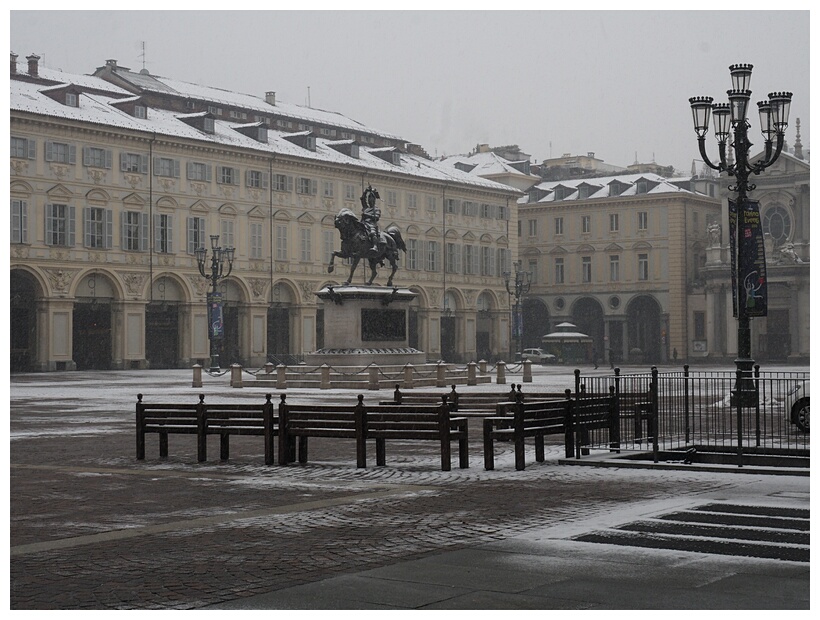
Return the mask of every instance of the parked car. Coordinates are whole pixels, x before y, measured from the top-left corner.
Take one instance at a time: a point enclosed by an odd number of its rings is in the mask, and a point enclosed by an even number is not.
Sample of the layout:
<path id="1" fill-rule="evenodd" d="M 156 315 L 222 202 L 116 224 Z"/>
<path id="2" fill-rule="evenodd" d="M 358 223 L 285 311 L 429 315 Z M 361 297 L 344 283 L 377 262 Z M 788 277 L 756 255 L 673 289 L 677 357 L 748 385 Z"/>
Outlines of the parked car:
<path id="1" fill-rule="evenodd" d="M 803 432 L 809 433 L 810 381 L 802 381 L 797 383 L 793 389 L 785 396 L 785 410 L 790 417 L 790 421 L 798 427 Z"/>
<path id="2" fill-rule="evenodd" d="M 539 348 L 529 348 L 524 350 L 523 355 L 523 360 L 529 360 L 534 363 L 546 364 L 551 363 L 557 363 L 557 357 L 550 353 L 546 352 Z"/>

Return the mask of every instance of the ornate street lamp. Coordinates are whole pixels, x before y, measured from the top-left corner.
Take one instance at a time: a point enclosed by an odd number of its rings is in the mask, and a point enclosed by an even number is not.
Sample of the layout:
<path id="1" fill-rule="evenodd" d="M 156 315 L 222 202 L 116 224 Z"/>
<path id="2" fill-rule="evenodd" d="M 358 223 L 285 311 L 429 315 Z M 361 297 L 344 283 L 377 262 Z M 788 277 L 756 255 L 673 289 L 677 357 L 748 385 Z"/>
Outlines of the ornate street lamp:
<path id="1" fill-rule="evenodd" d="M 523 271 L 522 261 L 520 260 L 514 263 L 514 280 L 511 279 L 513 274 L 506 272 L 502 274 L 507 292 L 515 298 L 515 302 L 513 312 L 512 329 L 513 335 L 512 340 L 518 343 L 518 349 L 521 354 L 521 360 L 523 363 L 523 326 L 522 307 L 520 301 L 521 297 L 529 292 L 532 279 L 532 272 L 528 272 Z M 514 357 L 512 350 L 511 357 Z"/>
<path id="2" fill-rule="evenodd" d="M 752 70 L 751 64 L 737 64 L 729 66 L 733 88 L 727 91 L 729 103 L 713 104 L 712 97 L 693 97 L 689 99 L 701 157 L 708 167 L 736 178 L 736 184 L 728 186 L 730 191 L 736 192 L 736 200 L 729 200 L 729 229 L 734 315 L 737 319 L 738 356 L 735 361 L 739 378 L 734 391 L 734 402 L 746 406 L 753 406 L 758 400 L 752 376 L 754 362 L 751 358 L 751 317 L 767 316 L 766 266 L 758 201 L 749 200 L 748 195 L 756 186 L 748 181 L 751 174 L 757 175 L 774 163 L 782 152 L 792 96 L 791 92 L 773 92 L 768 95 L 768 100 L 757 103 L 765 149 L 762 158 L 752 164 L 749 160 L 750 143 L 747 133 L 750 125 L 747 119 L 747 111 L 751 93 L 749 89 Z M 719 164 L 713 164 L 706 154 L 705 137 L 708 132 L 710 113 L 715 118 L 715 133 L 719 149 Z M 734 149 L 734 158 L 727 152 L 727 145 Z"/>
<path id="3" fill-rule="evenodd" d="M 221 293 L 217 291 L 217 285 L 220 280 L 228 277 L 231 273 L 235 250 L 233 247 L 219 247 L 219 235 L 211 235 L 210 239 L 212 252 L 210 274 L 206 273 L 207 248 L 201 247 L 195 250 L 196 259 L 200 273 L 203 277 L 211 281 L 212 289 L 207 295 L 208 315 L 208 333 L 210 344 L 211 372 L 218 372 L 220 368 L 219 363 L 218 342 L 224 335 Z M 227 273 L 223 272 L 226 260 L 228 265 Z"/>

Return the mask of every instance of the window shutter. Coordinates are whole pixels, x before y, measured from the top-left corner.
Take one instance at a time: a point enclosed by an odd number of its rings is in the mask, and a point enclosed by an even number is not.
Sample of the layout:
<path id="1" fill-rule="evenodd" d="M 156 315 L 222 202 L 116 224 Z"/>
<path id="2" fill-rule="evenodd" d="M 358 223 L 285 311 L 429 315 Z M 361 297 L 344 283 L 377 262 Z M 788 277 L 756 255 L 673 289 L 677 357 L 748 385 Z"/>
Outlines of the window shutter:
<path id="1" fill-rule="evenodd" d="M 113 246 L 113 211 L 110 209 L 106 209 L 104 212 L 104 233 L 105 237 L 104 242 L 104 249 L 111 249 Z"/>
<path id="2" fill-rule="evenodd" d="M 149 235 L 149 219 L 148 214 L 140 213 L 140 238 L 139 243 L 141 251 L 148 251 Z"/>
<path id="3" fill-rule="evenodd" d="M 312 180 L 311 181 L 311 195 L 317 195 L 318 191 L 318 181 L 314 179 Z"/>
<path id="4" fill-rule="evenodd" d="M 232 177 L 231 175 L 233 185 L 237 186 L 239 185 L 240 171 L 239 169 L 233 167 L 232 172 Z"/>
<path id="5" fill-rule="evenodd" d="M 143 174 L 147 174 L 148 172 L 149 157 L 146 155 L 140 155 L 141 165 L 141 171 Z"/>
<path id="6" fill-rule="evenodd" d="M 194 254 L 196 249 L 195 244 L 195 239 L 194 218 L 188 216 L 187 221 L 187 254 Z"/>
<path id="7" fill-rule="evenodd" d="M 92 243 L 91 226 L 91 209 L 88 207 L 83 207 L 84 233 L 84 247 L 91 247 Z"/>
<path id="8" fill-rule="evenodd" d="M 120 170 L 124 172 L 125 171 L 127 170 L 127 154 L 121 152 L 120 155 Z"/>
<path id="9" fill-rule="evenodd" d="M 120 214 L 121 224 L 121 249 L 126 251 L 127 247 L 127 241 L 126 218 L 126 212 L 122 211 Z"/>
<path id="10" fill-rule="evenodd" d="M 264 189 L 268 189 L 269 185 L 269 173 L 267 172 L 263 172 L 261 176 L 261 181 L 263 190 Z"/>
<path id="11" fill-rule="evenodd" d="M 27 141 L 28 159 L 36 159 L 36 141 L 32 139 L 28 139 Z"/>
<path id="12" fill-rule="evenodd" d="M 180 176 L 180 162 L 177 160 L 173 160 L 173 173 L 175 178 L 179 178 Z"/>
<path id="13" fill-rule="evenodd" d="M 45 204 L 45 243 L 48 245 L 52 245 L 53 237 L 53 213 L 54 209 L 52 204 Z"/>
<path id="14" fill-rule="evenodd" d="M 167 253 L 173 253 L 173 216 L 168 215 L 166 220 L 167 226 Z"/>
<path id="15" fill-rule="evenodd" d="M 11 200 L 11 239 L 12 243 L 20 243 L 22 236 L 21 207 L 22 202 L 17 200 Z"/>
<path id="16" fill-rule="evenodd" d="M 72 145 L 69 145 L 69 164 L 75 164 L 76 162 L 76 146 Z"/>
<path id="17" fill-rule="evenodd" d="M 53 142 L 49 141 L 45 141 L 45 161 L 53 161 Z"/>
<path id="18" fill-rule="evenodd" d="M 158 214 L 154 214 L 153 218 L 154 236 L 154 249 L 157 250 L 161 247 L 161 218 L 162 216 Z"/>
<path id="19" fill-rule="evenodd" d="M 293 191 L 293 177 L 291 176 L 287 176 L 287 189 L 288 193 Z"/>
<path id="20" fill-rule="evenodd" d="M 160 172 L 160 158 L 156 156 L 153 159 L 153 172 L 154 176 L 158 176 Z"/>
<path id="21" fill-rule="evenodd" d="M 188 162 L 186 167 L 187 171 L 187 177 L 188 179 L 192 179 L 194 174 L 194 165 L 192 162 Z"/>
<path id="22" fill-rule="evenodd" d="M 23 201 L 20 201 L 20 217 L 21 221 L 20 228 L 20 243 L 28 243 L 27 224 L 27 202 Z"/>
<path id="23" fill-rule="evenodd" d="M 67 246 L 72 247 L 75 245 L 76 222 L 75 211 L 75 206 L 67 206 L 68 214 L 68 223 Z"/>
<path id="24" fill-rule="evenodd" d="M 88 167 L 89 163 L 89 154 L 90 148 L 88 147 L 84 147 L 82 148 L 83 160 L 83 165 Z"/>
<path id="25" fill-rule="evenodd" d="M 246 169 L 245 180 L 245 186 L 250 188 L 251 184 L 251 172 L 253 171 L 247 170 Z"/>

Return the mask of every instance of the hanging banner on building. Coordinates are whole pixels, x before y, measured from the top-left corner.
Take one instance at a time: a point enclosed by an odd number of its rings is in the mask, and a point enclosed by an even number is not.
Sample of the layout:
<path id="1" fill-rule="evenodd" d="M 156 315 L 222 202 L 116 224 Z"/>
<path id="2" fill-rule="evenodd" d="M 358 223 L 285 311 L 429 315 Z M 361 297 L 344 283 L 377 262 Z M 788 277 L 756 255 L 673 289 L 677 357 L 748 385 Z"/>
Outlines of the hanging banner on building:
<path id="1" fill-rule="evenodd" d="M 224 334 L 224 330 L 222 306 L 222 294 L 219 292 L 212 292 L 207 294 L 208 316 L 208 322 L 209 338 L 214 339 L 222 338 Z"/>
<path id="2" fill-rule="evenodd" d="M 767 280 L 765 252 L 758 201 L 746 201 L 743 205 L 729 199 L 729 230 L 731 265 L 733 308 L 734 318 L 767 316 Z"/>
<path id="3" fill-rule="evenodd" d="M 743 313 L 738 316 L 757 317 L 767 316 L 767 278 L 764 240 L 758 201 L 748 201 L 743 205 L 739 205 L 743 212 L 739 213 L 738 230 L 738 273 L 737 277 L 738 295 L 738 310 Z"/>

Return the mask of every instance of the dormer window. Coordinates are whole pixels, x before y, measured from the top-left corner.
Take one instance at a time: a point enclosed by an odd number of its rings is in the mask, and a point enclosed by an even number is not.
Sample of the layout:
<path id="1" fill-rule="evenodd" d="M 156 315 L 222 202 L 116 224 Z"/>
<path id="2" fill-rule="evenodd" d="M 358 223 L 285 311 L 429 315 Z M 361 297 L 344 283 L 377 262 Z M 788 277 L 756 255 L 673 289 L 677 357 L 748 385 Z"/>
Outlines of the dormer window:
<path id="1" fill-rule="evenodd" d="M 197 113 L 195 114 L 179 116 L 177 118 L 188 125 L 206 133 L 214 134 L 215 130 L 214 120 L 210 113 Z"/>
<path id="2" fill-rule="evenodd" d="M 259 122 L 254 124 L 234 127 L 236 131 L 257 141 L 263 143 L 267 143 L 268 139 L 268 128 L 264 123 Z"/>
<path id="3" fill-rule="evenodd" d="M 137 118 L 143 119 L 147 118 L 147 110 L 146 106 L 142 105 L 135 105 L 134 110 L 134 116 Z"/>
<path id="4" fill-rule="evenodd" d="M 456 162 L 454 167 L 466 173 L 470 172 L 475 168 L 477 164 L 470 164 L 462 162 Z"/>
<path id="5" fill-rule="evenodd" d="M 621 195 L 626 188 L 624 184 L 617 181 L 613 181 L 613 182 L 609 184 L 609 196 L 612 197 Z"/>
<path id="6" fill-rule="evenodd" d="M 78 98 L 77 93 L 67 92 L 65 98 L 65 105 L 73 107 L 78 107 Z"/>
<path id="7" fill-rule="evenodd" d="M 204 117 L 202 120 L 202 126 L 203 130 L 207 133 L 215 133 L 215 128 L 214 119 L 209 117 Z"/>
<path id="8" fill-rule="evenodd" d="M 303 148 L 315 152 L 316 146 L 315 136 L 307 132 L 300 133 L 283 136 L 286 140 Z"/>

